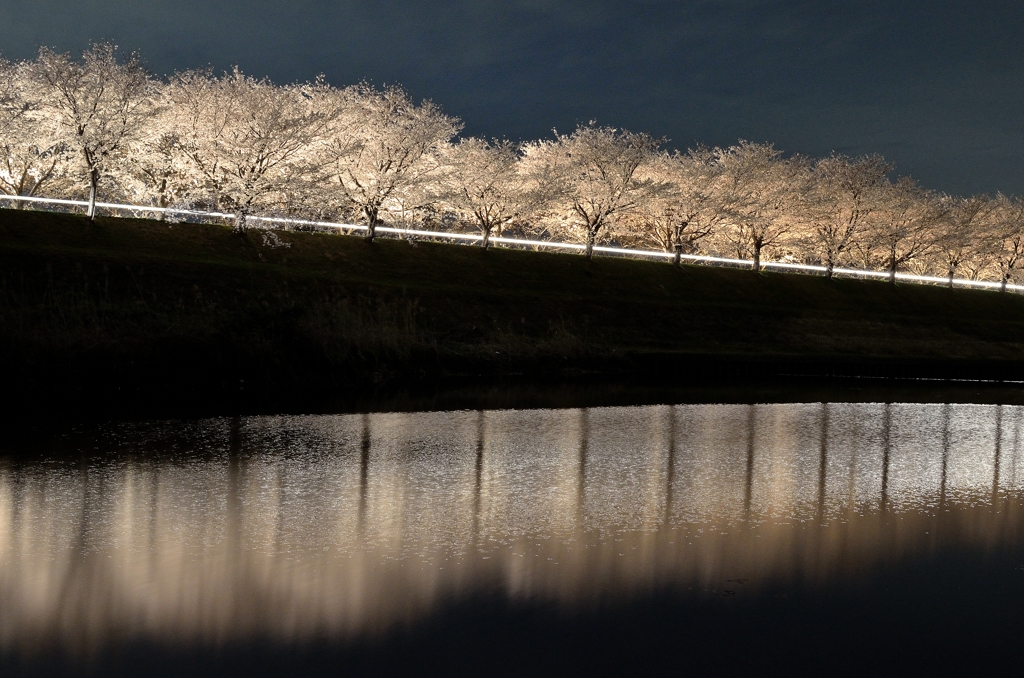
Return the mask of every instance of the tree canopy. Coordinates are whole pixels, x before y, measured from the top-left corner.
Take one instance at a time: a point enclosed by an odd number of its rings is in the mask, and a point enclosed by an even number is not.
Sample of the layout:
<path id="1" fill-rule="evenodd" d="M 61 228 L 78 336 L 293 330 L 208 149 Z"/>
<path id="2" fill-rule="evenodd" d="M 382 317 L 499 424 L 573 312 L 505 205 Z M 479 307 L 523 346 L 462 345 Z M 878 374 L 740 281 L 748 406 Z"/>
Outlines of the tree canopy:
<path id="1" fill-rule="evenodd" d="M 894 282 L 898 271 L 1012 282 L 1024 264 L 1024 201 L 1004 195 L 950 196 L 927 190 L 907 177 L 893 177 L 893 167 L 880 156 L 808 158 L 784 153 L 770 144 L 742 141 L 727 148 L 668 149 L 665 140 L 592 122 L 546 139 L 520 142 L 459 136 L 463 123 L 431 101 L 415 102 L 401 86 L 374 87 L 366 82 L 339 88 L 321 80 L 281 85 L 246 75 L 238 68 L 223 74 L 197 69 L 158 79 L 146 72 L 137 54 L 120 55 L 115 46 L 101 42 L 77 59 L 42 48 L 36 59 L 17 63 L 0 59 L 0 195 L 88 198 L 92 216 L 98 196 L 139 205 L 205 209 L 233 214 L 235 229 L 247 229 L 247 216 L 272 213 L 364 223 L 371 242 L 379 224 L 419 224 L 434 229 L 478 232 L 485 249 L 495 233 L 583 243 L 588 257 L 598 243 L 750 259 L 757 270 L 764 258 L 822 266 L 828 276 L 839 266 L 886 270 Z"/>

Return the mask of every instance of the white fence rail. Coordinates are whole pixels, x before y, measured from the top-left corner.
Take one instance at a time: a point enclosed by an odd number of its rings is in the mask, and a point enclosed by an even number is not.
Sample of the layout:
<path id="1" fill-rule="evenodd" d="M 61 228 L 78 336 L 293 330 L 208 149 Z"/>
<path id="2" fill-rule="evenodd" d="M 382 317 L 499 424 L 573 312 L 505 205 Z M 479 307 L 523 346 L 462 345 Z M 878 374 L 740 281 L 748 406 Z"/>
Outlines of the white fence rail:
<path id="1" fill-rule="evenodd" d="M 147 213 L 173 215 L 177 217 L 216 218 L 233 219 L 236 214 L 137 205 L 97 202 L 95 207 L 118 212 Z M 334 230 L 349 234 L 368 229 L 364 225 L 249 215 L 245 221 Z M 378 226 L 375 232 L 410 237 L 480 243 L 482 235 L 409 229 Z M 515 248 L 539 248 L 582 252 L 586 248 L 582 244 L 500 237 L 490 237 L 490 243 Z M 594 246 L 594 253 L 671 261 L 675 256 L 674 252 L 642 250 L 601 246 Z M 20 202 L 35 206 L 75 207 L 88 208 L 88 203 L 84 201 L 35 197 L 0 195 L 0 202 Z M 681 260 L 708 265 L 741 268 L 752 268 L 753 261 L 749 260 L 686 254 L 680 254 Z M 762 269 L 815 274 L 826 273 L 824 266 L 767 261 L 762 263 Z M 834 267 L 833 272 L 836 276 L 886 280 L 890 277 L 888 272 Z M 1001 282 L 953 278 L 954 286 L 981 289 L 1001 289 Z M 896 280 L 928 284 L 948 284 L 948 278 L 896 273 Z M 1024 285 L 1007 284 L 1005 289 L 1017 292 L 1024 291 Z"/>

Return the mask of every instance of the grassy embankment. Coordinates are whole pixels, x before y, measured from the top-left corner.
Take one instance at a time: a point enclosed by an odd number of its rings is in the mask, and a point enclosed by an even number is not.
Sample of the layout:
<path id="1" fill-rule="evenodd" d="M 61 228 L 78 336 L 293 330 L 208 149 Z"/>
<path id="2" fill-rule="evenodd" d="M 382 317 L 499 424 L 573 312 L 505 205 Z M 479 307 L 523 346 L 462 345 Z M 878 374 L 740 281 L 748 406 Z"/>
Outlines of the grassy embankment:
<path id="1" fill-rule="evenodd" d="M 371 246 L 358 237 L 303 233 L 279 233 L 289 247 L 272 247 L 257 231 L 235 236 L 228 227 L 102 218 L 92 225 L 78 216 L 0 210 L 0 359 L 8 384 L 27 391 L 193 388 L 235 388 L 242 382 L 270 389 L 301 389 L 418 375 L 578 371 L 707 373 L 726 370 L 772 373 L 837 372 L 1002 378 L 1024 375 L 1024 296 L 989 292 L 690 266 L 677 270 L 668 264 L 606 258 L 588 262 L 578 255 L 492 250 L 443 244 L 380 240 Z"/>

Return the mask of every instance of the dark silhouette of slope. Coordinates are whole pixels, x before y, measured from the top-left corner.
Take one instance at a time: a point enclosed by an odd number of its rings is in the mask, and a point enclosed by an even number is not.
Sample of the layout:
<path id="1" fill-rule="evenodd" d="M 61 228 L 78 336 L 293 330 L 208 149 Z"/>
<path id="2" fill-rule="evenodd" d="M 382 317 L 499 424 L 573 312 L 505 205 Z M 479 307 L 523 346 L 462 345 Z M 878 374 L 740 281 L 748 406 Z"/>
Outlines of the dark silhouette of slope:
<path id="1" fill-rule="evenodd" d="M 622 258 L 599 258 L 587 263 L 581 256 L 386 240 L 368 244 L 359 237 L 277 231 L 277 242 L 255 229 L 239 236 L 226 226 L 99 218 L 93 225 L 80 216 L 0 209 L 0 362 L 10 387 L 26 393 L 257 388 L 278 392 L 329 388 L 434 375 L 587 372 L 661 375 L 678 380 L 727 374 L 751 377 L 796 374 L 1001 379 L 1024 378 L 1024 298 L 1018 295 L 927 286 L 690 266 L 681 267 Z"/>

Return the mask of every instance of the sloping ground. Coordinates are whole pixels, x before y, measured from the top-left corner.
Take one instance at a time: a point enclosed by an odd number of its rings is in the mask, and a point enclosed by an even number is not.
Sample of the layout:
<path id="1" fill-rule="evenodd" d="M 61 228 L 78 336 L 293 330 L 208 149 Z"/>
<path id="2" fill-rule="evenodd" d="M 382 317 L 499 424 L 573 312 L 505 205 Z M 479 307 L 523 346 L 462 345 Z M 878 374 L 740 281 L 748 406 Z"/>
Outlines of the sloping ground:
<path id="1" fill-rule="evenodd" d="M 371 245 L 356 237 L 307 233 L 278 233 L 280 245 L 255 230 L 240 236 L 223 226 L 163 223 L 149 220 L 100 219 L 92 225 L 79 216 L 0 210 L 0 363 L 12 384 L 29 390 L 158 387 L 256 383 L 268 388 L 306 388 L 419 374 L 584 371 L 678 371 L 738 370 L 885 373 L 994 378 L 1024 375 L 1024 299 L 1019 295 L 879 282 L 689 266 L 677 270 L 668 264 L 609 258 L 588 262 L 577 255 L 498 250 L 382 239 Z"/>

